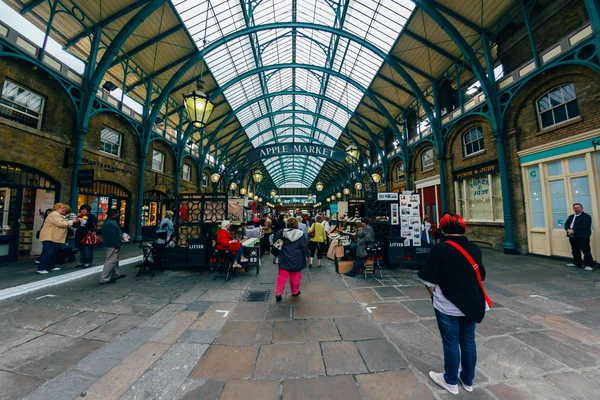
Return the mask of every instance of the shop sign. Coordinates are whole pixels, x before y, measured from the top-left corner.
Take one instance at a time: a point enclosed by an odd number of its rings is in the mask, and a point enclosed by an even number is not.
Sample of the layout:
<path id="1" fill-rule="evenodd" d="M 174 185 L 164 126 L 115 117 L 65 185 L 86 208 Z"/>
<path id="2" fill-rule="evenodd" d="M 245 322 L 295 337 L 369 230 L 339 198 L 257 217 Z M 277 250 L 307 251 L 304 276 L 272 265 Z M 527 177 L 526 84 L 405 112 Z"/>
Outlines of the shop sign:
<path id="1" fill-rule="evenodd" d="M 270 158 L 283 155 L 308 155 L 327 158 L 343 162 L 345 161 L 346 156 L 345 152 L 339 150 L 334 148 L 325 146 L 299 143 L 287 143 L 260 147 L 252 150 L 247 153 L 247 159 L 251 162 Z"/>
<path id="2" fill-rule="evenodd" d="M 458 181 L 474 177 L 486 175 L 498 172 L 498 166 L 497 161 L 481 164 L 471 167 L 461 169 L 453 172 L 453 180 Z"/>
<path id="3" fill-rule="evenodd" d="M 94 182 L 94 170 L 92 169 L 81 169 L 78 171 L 77 178 L 77 187 L 92 187 Z"/>

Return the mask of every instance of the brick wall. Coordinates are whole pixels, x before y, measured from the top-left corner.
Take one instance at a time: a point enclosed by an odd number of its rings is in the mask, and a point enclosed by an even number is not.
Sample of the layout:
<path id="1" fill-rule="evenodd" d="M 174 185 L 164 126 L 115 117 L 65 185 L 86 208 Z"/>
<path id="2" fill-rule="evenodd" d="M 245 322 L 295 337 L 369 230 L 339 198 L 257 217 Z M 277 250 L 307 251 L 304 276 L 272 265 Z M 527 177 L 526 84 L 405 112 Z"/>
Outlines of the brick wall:
<path id="1" fill-rule="evenodd" d="M 437 160 L 437 154 L 432 144 L 430 143 L 425 143 L 422 145 L 417 147 L 411 156 L 410 165 L 410 170 L 407 172 L 410 173 L 412 177 L 411 181 L 413 185 L 415 181 L 435 176 L 439 174 L 439 166 Z M 421 156 L 427 149 L 433 149 L 434 160 L 434 164 L 433 168 L 424 171 L 422 168 L 422 163 Z M 409 190 L 412 188 L 408 188 Z"/>
<path id="2" fill-rule="evenodd" d="M 194 160 L 186 156 L 183 161 L 184 164 L 189 166 L 191 172 L 190 181 L 186 181 L 181 178 L 180 189 L 181 193 L 198 193 L 197 186 L 197 182 L 198 170 Z"/>

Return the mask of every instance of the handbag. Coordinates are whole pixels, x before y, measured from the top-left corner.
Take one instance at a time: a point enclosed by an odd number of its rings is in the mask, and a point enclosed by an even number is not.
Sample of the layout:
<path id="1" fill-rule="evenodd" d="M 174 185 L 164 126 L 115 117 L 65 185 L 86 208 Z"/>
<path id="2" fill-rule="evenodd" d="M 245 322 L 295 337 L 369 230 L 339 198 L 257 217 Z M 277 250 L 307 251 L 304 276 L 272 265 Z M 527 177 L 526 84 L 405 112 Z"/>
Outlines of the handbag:
<path id="1" fill-rule="evenodd" d="M 88 246 L 93 246 L 101 244 L 102 242 L 98 236 L 95 232 L 89 232 L 81 239 L 80 244 Z"/>
<path id="2" fill-rule="evenodd" d="M 314 237 L 315 235 L 315 231 L 313 230 L 314 231 L 309 231 L 308 234 L 309 237 Z"/>
<path id="3" fill-rule="evenodd" d="M 340 245 L 338 241 L 335 247 L 335 254 L 336 258 L 340 259 L 344 257 L 344 246 Z"/>
<path id="4" fill-rule="evenodd" d="M 477 279 L 480 286 L 483 292 L 484 296 L 486 302 L 491 309 L 492 305 L 492 301 L 488 296 L 484 287 L 483 284 L 478 264 L 475 261 L 465 250 L 465 249 L 456 242 L 448 240 L 445 242 L 451 245 L 459 251 L 467 260 L 472 266 L 476 274 Z"/>

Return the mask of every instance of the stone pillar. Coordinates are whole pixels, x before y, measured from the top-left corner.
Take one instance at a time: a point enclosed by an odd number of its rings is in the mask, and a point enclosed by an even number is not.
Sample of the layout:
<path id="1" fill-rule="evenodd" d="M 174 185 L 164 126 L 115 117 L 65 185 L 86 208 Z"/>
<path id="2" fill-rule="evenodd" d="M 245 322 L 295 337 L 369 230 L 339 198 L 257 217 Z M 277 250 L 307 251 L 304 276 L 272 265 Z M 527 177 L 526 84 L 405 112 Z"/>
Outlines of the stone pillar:
<path id="1" fill-rule="evenodd" d="M 504 248 L 504 252 L 508 254 L 519 254 L 514 240 L 513 221 L 510 182 L 506 157 L 505 146 L 505 139 L 504 132 L 497 131 L 493 133 L 496 140 L 498 152 L 498 156 L 501 184 L 505 235 Z"/>
<path id="2" fill-rule="evenodd" d="M 444 158 L 445 158 L 443 154 L 437 156 L 439 170 L 440 184 L 440 191 L 441 203 L 442 213 L 449 211 L 447 205 L 446 177 L 446 174 L 444 162 Z M 441 216 L 438 217 L 441 218 Z"/>
<path id="3" fill-rule="evenodd" d="M 69 204 L 73 210 L 77 210 L 78 206 L 78 202 L 79 188 L 77 184 L 77 177 L 82 165 L 82 159 L 85 135 L 87 134 L 88 130 L 87 128 L 79 128 L 77 132 L 74 155 L 74 159 L 72 171 L 71 184 L 71 188 L 69 200 Z"/>
<path id="4" fill-rule="evenodd" d="M 143 205 L 143 201 L 145 181 L 145 172 L 148 154 L 144 152 L 139 158 L 138 170 L 139 170 L 138 188 L 136 202 L 135 229 L 135 241 L 142 241 L 142 223 Z"/>

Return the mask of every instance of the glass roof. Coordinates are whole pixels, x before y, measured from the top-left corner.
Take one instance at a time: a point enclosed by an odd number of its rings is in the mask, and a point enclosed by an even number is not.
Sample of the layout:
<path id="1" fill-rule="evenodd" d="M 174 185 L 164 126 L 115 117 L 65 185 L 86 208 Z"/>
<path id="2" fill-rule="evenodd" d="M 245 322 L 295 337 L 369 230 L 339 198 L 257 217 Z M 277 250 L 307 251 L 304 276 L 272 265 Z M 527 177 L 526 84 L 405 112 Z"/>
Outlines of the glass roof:
<path id="1" fill-rule="evenodd" d="M 231 40 L 205 56 L 206 62 L 220 87 L 235 79 L 237 81 L 223 92 L 233 111 L 242 107 L 236 115 L 254 147 L 285 142 L 309 142 L 334 146 L 359 104 L 364 94 L 362 90 L 342 78 L 347 77 L 367 89 L 384 61 L 361 44 L 331 33 L 316 29 L 283 27 L 279 29 L 265 30 Z M 340 28 L 355 35 L 376 46 L 385 53 L 389 52 L 414 8 L 411 0 L 257 0 L 249 2 L 242 0 L 171 0 L 200 50 L 205 46 L 225 36 L 249 27 L 275 23 L 298 22 Z M 264 165 L 278 187 L 309 187 L 325 162 L 324 158 L 300 155 L 289 155 L 263 160 Z M 259 72 L 238 81 L 240 75 L 254 70 Z M 270 94 L 277 94 L 259 101 L 254 99 Z M 323 101 L 311 94 L 332 99 Z"/>

